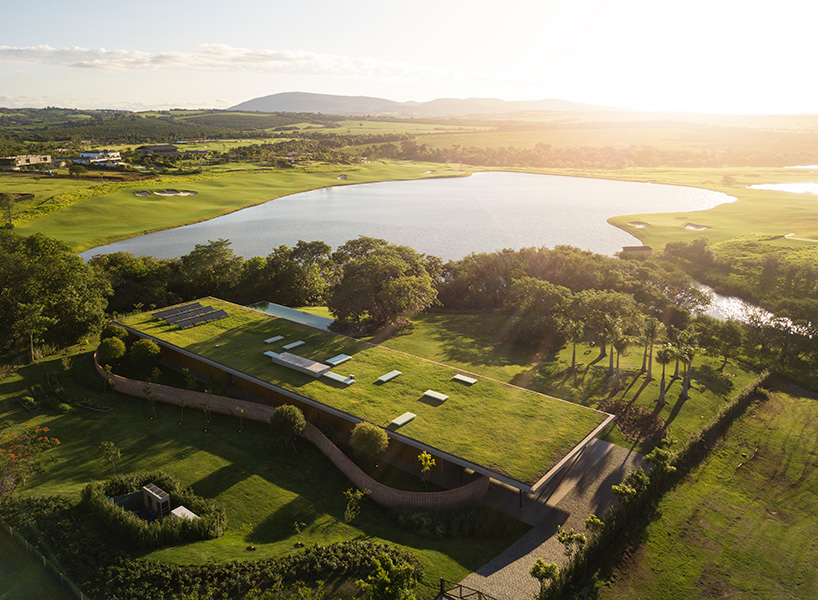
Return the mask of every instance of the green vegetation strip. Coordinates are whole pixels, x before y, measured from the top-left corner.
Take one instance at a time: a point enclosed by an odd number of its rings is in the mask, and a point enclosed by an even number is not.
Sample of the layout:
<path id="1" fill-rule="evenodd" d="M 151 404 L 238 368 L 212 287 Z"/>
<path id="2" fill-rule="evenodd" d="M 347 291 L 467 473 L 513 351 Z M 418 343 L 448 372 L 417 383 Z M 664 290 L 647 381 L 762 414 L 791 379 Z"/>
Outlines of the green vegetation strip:
<path id="1" fill-rule="evenodd" d="M 818 418 L 818 405 L 815 397 L 793 388 L 775 391 L 769 400 L 756 406 L 733 426 L 727 436 L 685 482 L 667 494 L 658 507 L 659 518 L 648 527 L 643 544 L 617 572 L 614 586 L 602 590 L 600 597 L 606 600 L 633 598 L 672 600 L 699 597 L 771 599 L 784 598 L 814 599 L 818 594 L 818 575 L 814 566 L 818 560 L 818 525 L 814 517 L 818 509 L 818 473 L 814 468 L 818 445 L 815 423 Z"/>
<path id="2" fill-rule="evenodd" d="M 490 379 L 481 379 L 471 387 L 451 380 L 455 369 L 384 348 L 303 326 L 249 309 L 208 298 L 207 303 L 228 310 L 228 319 L 184 330 L 153 319 L 149 312 L 122 319 L 123 324 L 222 364 L 384 427 L 404 412 L 416 413 L 417 417 L 399 430 L 401 434 L 528 484 L 535 483 L 566 454 L 606 419 L 602 413 Z M 283 345 L 298 340 L 306 342 L 295 353 L 320 362 L 341 353 L 354 357 L 335 370 L 343 374 L 354 373 L 357 382 L 348 387 L 333 387 L 323 378 L 317 379 L 274 364 L 262 353 L 267 350 L 281 353 Z M 429 389 L 448 395 L 449 399 L 440 404 L 423 399 L 423 393 Z M 401 376 L 383 385 L 377 385 L 377 378 L 392 370 L 403 371 Z M 263 340 L 278 335 L 286 336 L 280 343 L 266 345 Z"/>

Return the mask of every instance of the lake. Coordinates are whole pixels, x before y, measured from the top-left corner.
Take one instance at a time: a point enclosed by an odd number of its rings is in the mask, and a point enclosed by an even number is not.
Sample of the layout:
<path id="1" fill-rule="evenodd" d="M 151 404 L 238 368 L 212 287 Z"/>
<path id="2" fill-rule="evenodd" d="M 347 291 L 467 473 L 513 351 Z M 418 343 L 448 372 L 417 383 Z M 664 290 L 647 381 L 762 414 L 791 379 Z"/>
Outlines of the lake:
<path id="1" fill-rule="evenodd" d="M 229 239 L 235 252 L 242 257 L 265 256 L 280 244 L 294 245 L 298 240 L 321 240 L 335 247 L 360 235 L 382 238 L 447 260 L 461 258 L 471 253 L 566 244 L 611 256 L 623 246 L 641 244 L 635 237 L 607 223 L 608 218 L 619 215 L 705 210 L 736 199 L 723 193 L 687 187 L 584 178 L 508 172 L 480 172 L 469 177 L 388 182 L 332 187 L 291 195 L 204 222 L 150 234 L 95 248 L 80 254 L 86 259 L 96 254 L 123 251 L 166 258 L 178 257 L 191 251 L 196 244 L 220 238 Z"/>
<path id="2" fill-rule="evenodd" d="M 795 193 L 803 193 L 818 194 L 818 183 L 803 182 L 799 183 L 783 183 L 759 184 L 747 186 L 748 189 L 753 189 L 775 191 L 781 191 Z"/>

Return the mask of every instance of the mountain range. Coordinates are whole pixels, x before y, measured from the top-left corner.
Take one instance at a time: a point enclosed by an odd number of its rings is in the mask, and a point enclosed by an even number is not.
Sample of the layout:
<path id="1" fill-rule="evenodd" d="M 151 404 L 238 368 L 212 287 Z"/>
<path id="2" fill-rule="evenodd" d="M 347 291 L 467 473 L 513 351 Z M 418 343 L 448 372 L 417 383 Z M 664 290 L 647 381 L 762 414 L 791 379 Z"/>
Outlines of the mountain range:
<path id="1" fill-rule="evenodd" d="M 529 101 L 507 101 L 490 98 L 479 98 L 457 99 L 450 98 L 438 99 L 426 102 L 399 102 L 381 98 L 365 96 L 350 96 L 294 92 L 284 92 L 252 99 L 233 106 L 228 110 L 263 112 L 308 112 L 339 115 L 368 115 L 410 117 L 432 117 L 494 115 L 534 111 L 539 112 L 590 112 L 620 110 L 602 106 L 552 99 Z"/>

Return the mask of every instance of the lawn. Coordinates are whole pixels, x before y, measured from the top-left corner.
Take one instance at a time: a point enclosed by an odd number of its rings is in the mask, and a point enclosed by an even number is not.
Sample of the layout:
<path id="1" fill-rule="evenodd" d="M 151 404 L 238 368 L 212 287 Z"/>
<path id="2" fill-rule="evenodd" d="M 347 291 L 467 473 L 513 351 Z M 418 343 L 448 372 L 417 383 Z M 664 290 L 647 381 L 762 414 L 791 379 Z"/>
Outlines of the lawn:
<path id="1" fill-rule="evenodd" d="M 207 304 L 228 309 L 229 318 L 183 331 L 154 319 L 149 312 L 122 318 L 122 323 L 162 340 L 386 428 L 393 419 L 407 411 L 418 416 L 399 430 L 401 434 L 532 486 L 605 419 L 604 414 L 491 379 L 480 379 L 473 387 L 452 381 L 456 368 L 419 359 L 413 356 L 311 328 L 228 303 L 207 299 Z M 349 387 L 332 387 L 322 378 L 317 379 L 271 363 L 262 353 L 267 350 L 281 353 L 283 345 L 296 340 L 307 342 L 294 353 L 322 362 L 342 352 L 354 357 L 335 370 L 340 374 L 354 373 L 357 381 Z M 428 402 L 421 396 L 429 389 L 451 396 L 444 403 Z M 380 386 L 377 378 L 393 370 L 402 371 L 402 375 Z M 284 340 L 267 346 L 263 340 L 278 335 L 285 336 Z"/>
<path id="2" fill-rule="evenodd" d="M 46 598 L 50 600 L 73 600 L 73 595 L 63 591 L 59 584 L 50 576 L 46 573 L 42 564 L 26 551 L 22 544 L 11 540 L 3 530 L 0 536 L 0 600 L 29 600 L 33 598 Z"/>
<path id="3" fill-rule="evenodd" d="M 704 462 L 660 502 L 655 518 L 642 537 L 640 546 L 618 568 L 611 584 L 601 590 L 599 597 L 603 600 L 717 598 L 771 600 L 782 598 L 807 599 L 818 597 L 818 523 L 815 518 L 818 508 L 818 472 L 815 468 L 818 451 L 818 398 L 796 389 L 782 386 L 775 390 L 770 400 L 750 409 L 732 428 Z"/>
<path id="4" fill-rule="evenodd" d="M 171 228 L 205 220 L 286 195 L 329 186 L 391 180 L 401 180 L 462 175 L 462 171 L 442 165 L 410 162 L 377 162 L 369 164 L 345 167 L 341 166 L 322 167 L 312 171 L 300 170 L 284 171 L 264 170 L 195 176 L 165 177 L 148 182 L 121 185 L 114 192 L 92 197 L 20 225 L 16 230 L 25 235 L 40 232 L 66 242 L 77 251 L 154 231 Z M 197 195 L 161 197 L 154 195 L 136 196 L 136 191 L 169 188 L 196 191 Z M 338 179 L 340 173 L 349 177 L 344 182 Z"/>
<path id="5" fill-rule="evenodd" d="M 428 539 L 400 529 L 385 510 L 366 502 L 359 517 L 349 525 L 342 522 L 345 503 L 342 492 L 352 486 L 321 453 L 304 441 L 286 449 L 273 439 L 266 425 L 245 421 L 241 434 L 237 419 L 214 414 L 207 432 L 203 432 L 203 412 L 186 408 L 179 426 L 180 410 L 175 406 L 157 405 L 157 419 L 151 419 L 145 402 L 121 395 L 102 394 L 102 381 L 93 370 L 90 346 L 71 348 L 64 353 L 74 361 L 69 371 L 64 371 L 61 354 L 25 367 L 0 382 L 0 418 L 12 426 L 46 425 L 62 444 L 42 455 L 42 473 L 27 482 L 22 494 L 32 496 L 63 495 L 78 501 L 81 489 L 90 481 L 110 477 L 111 467 L 98 456 L 97 447 L 104 440 L 114 441 L 123 453 L 117 467 L 118 472 L 160 469 L 169 471 L 200 494 L 217 499 L 228 511 L 228 529 L 223 538 L 167 548 L 141 556 L 146 559 L 180 564 L 259 559 L 291 553 L 296 542 L 312 545 L 351 539 L 374 539 L 387 541 L 415 552 L 427 571 L 425 582 L 433 587 L 439 577 L 458 580 L 493 557 L 520 535 L 525 528 L 516 529 L 501 539 Z M 26 412 L 16 400 L 37 382 L 45 387 L 47 372 L 57 372 L 62 385 L 75 397 L 115 407 L 107 414 L 78 409 L 65 415 L 44 409 L 36 413 Z M 434 597 L 433 588 L 422 588 L 421 597 Z M 304 523 L 301 534 L 295 533 L 295 522 Z M 257 548 L 251 555 L 246 549 L 250 543 Z M 392 475 L 401 481 L 404 476 L 399 472 Z"/>
<path id="6" fill-rule="evenodd" d="M 598 360 L 599 350 L 586 343 L 579 344 L 577 349 L 578 373 L 576 379 L 566 374 L 571 362 L 571 346 L 567 346 L 555 354 L 542 354 L 535 350 L 525 350 L 505 340 L 509 317 L 500 313 L 457 314 L 432 313 L 415 316 L 412 333 L 383 341 L 384 346 L 447 364 L 453 367 L 475 372 L 539 392 L 595 408 L 609 396 L 608 358 Z M 685 439 L 716 413 L 726 400 L 752 380 L 757 374 L 732 360 L 723 366 L 720 358 L 697 355 L 693 368 L 693 383 L 688 401 L 679 400 L 680 381 L 669 382 L 674 365 L 669 365 L 667 371 L 669 387 L 666 398 L 667 404 L 657 411 L 661 366 L 653 363 L 654 380 L 646 385 L 640 371 L 642 360 L 642 347 L 632 346 L 620 359 L 623 389 L 612 397 L 656 414 L 668 424 L 670 435 L 679 440 Z M 615 428 L 611 428 L 604 439 L 628 447 L 635 446 Z M 645 447 L 636 444 L 636 450 L 644 451 Z"/>

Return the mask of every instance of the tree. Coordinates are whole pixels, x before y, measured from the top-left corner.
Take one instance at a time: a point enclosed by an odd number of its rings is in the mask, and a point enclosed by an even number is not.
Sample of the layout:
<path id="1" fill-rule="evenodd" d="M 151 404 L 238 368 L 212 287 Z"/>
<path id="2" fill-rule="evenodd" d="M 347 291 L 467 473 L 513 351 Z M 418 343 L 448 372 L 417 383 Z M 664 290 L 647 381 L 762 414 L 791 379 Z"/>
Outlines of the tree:
<path id="1" fill-rule="evenodd" d="M 113 441 L 104 441 L 99 444 L 98 451 L 99 455 L 105 460 L 111 463 L 114 475 L 116 475 L 116 470 L 115 465 L 121 456 L 120 450 Z"/>
<path id="2" fill-rule="evenodd" d="M 306 426 L 306 421 L 302 412 L 297 406 L 285 405 L 277 407 L 269 421 L 275 436 L 282 440 L 285 445 L 289 442 L 293 442 L 295 438 L 302 434 Z"/>
<path id="3" fill-rule="evenodd" d="M 410 564 L 403 562 L 395 564 L 387 554 L 382 553 L 371 559 L 373 570 L 366 580 L 357 580 L 356 585 L 361 592 L 368 592 L 370 600 L 414 600 L 413 588 L 415 587 L 414 570 Z"/>
<path id="4" fill-rule="evenodd" d="M 515 280 L 509 291 L 506 309 L 515 316 L 509 333 L 516 341 L 527 346 L 549 348 L 561 347 L 565 341 L 564 324 L 571 292 L 567 288 L 531 277 L 523 277 Z"/>
<path id="5" fill-rule="evenodd" d="M 76 164 L 72 164 L 68 170 L 70 176 L 78 176 L 86 174 L 89 170 L 84 166 Z"/>
<path id="6" fill-rule="evenodd" d="M 146 339 L 140 339 L 132 345 L 129 358 L 133 369 L 141 375 L 149 374 L 159 363 L 161 350 L 157 343 L 152 340 Z"/>
<path id="7" fill-rule="evenodd" d="M 124 342 L 118 338 L 111 337 L 103 340 L 99 345 L 97 351 L 97 359 L 100 365 L 116 365 L 119 360 L 125 355 L 126 348 Z"/>
<path id="8" fill-rule="evenodd" d="M 35 359 L 35 342 L 42 342 L 41 336 L 54 321 L 56 320 L 42 315 L 43 305 L 27 304 L 18 303 L 19 316 L 18 319 L 18 326 L 20 330 L 28 334 L 30 349 L 30 355 L 32 363 Z"/>
<path id="9" fill-rule="evenodd" d="M 654 343 L 661 331 L 662 325 L 655 317 L 650 316 L 645 319 L 642 330 L 645 342 L 643 361 L 641 371 L 646 373 L 646 382 L 653 381 L 652 372 L 653 350 Z M 645 363 L 645 358 L 647 358 L 647 369 Z"/>
<path id="10" fill-rule="evenodd" d="M 32 334 L 46 344 L 58 347 L 74 343 L 99 327 L 103 320 L 107 294 L 111 289 L 81 258 L 66 245 L 41 234 L 22 236 L 12 230 L 0 229 L 0 320 L 0 354 L 22 353 L 24 348 L 30 350 Z"/>
<path id="11" fill-rule="evenodd" d="M 594 514 L 592 514 L 585 520 L 585 528 L 590 532 L 596 535 L 604 529 L 605 523 Z"/>
<path id="12" fill-rule="evenodd" d="M 584 321 L 587 327 L 595 333 L 600 347 L 600 358 L 607 355 L 606 347 L 612 328 L 617 327 L 623 331 L 629 330 L 639 314 L 635 301 L 631 295 L 620 292 L 589 289 L 580 292 L 574 295 L 572 311 L 576 318 Z"/>
<path id="13" fill-rule="evenodd" d="M 9 193 L 4 192 L 0 194 L 0 210 L 5 211 L 6 221 L 6 227 L 9 229 L 13 227 L 13 208 L 15 199 L 13 195 Z"/>
<path id="14" fill-rule="evenodd" d="M 113 337 L 121 339 L 123 342 L 127 342 L 129 335 L 126 329 L 113 323 L 107 323 L 102 329 L 100 335 L 100 341 Z"/>
<path id="15" fill-rule="evenodd" d="M 615 374 L 613 384 L 613 390 L 622 390 L 620 374 L 620 357 L 627 349 L 631 342 L 631 338 L 624 335 L 618 335 L 613 341 L 613 346 L 616 351 L 616 359 Z"/>
<path id="16" fill-rule="evenodd" d="M 578 342 L 581 341 L 584 334 L 584 323 L 579 320 L 569 319 L 564 325 L 564 329 L 568 338 L 572 344 L 572 359 L 570 371 L 574 376 L 574 381 L 576 384 L 576 374 L 577 370 L 576 365 L 576 350 Z"/>
<path id="17" fill-rule="evenodd" d="M 567 557 L 572 556 L 577 546 L 580 550 L 588 540 L 584 533 L 576 533 L 572 527 L 569 531 L 564 530 L 562 526 L 558 526 L 557 540 L 564 546 L 564 552 Z"/>
<path id="18" fill-rule="evenodd" d="M 191 299 L 212 295 L 227 299 L 232 298 L 241 275 L 243 259 L 236 256 L 234 252 L 230 247 L 230 240 L 219 239 L 215 241 L 209 239 L 207 244 L 196 244 L 193 250 L 180 258 L 180 274 L 175 286 L 175 290 L 180 297 Z"/>
<path id="19" fill-rule="evenodd" d="M 355 455 L 364 462 L 373 462 L 388 449 L 389 439 L 384 429 L 368 422 L 362 422 L 355 425 L 351 434 L 350 442 Z"/>
<path id="20" fill-rule="evenodd" d="M 344 496 L 347 501 L 344 514 L 344 522 L 348 524 L 356 518 L 360 512 L 361 508 L 361 500 L 371 492 L 368 490 L 357 490 L 353 488 L 349 488 L 343 492 Z"/>
<path id="21" fill-rule="evenodd" d="M 430 275 L 426 270 L 424 258 L 409 247 L 390 244 L 378 247 L 358 258 L 352 258 L 344 265 L 341 279 L 331 292 L 328 304 L 331 313 L 339 322 L 358 323 L 365 320 L 374 325 L 399 324 L 407 321 L 409 317 L 431 305 L 438 296 Z"/>
<path id="22" fill-rule="evenodd" d="M 556 579 L 559 572 L 559 569 L 556 563 L 547 563 L 540 557 L 531 568 L 530 575 L 540 582 L 540 596 L 541 598 L 546 588 L 547 582 Z"/>
<path id="23" fill-rule="evenodd" d="M 431 470 L 436 464 L 436 462 L 432 455 L 425 451 L 423 451 L 418 455 L 418 459 L 421 465 L 421 473 L 423 477 L 425 485 L 428 486 L 428 474 Z"/>
<path id="24" fill-rule="evenodd" d="M 656 354 L 656 360 L 662 367 L 662 374 L 661 376 L 658 403 L 659 407 L 665 405 L 665 393 L 666 389 L 665 384 L 665 379 L 666 365 L 670 363 L 674 358 L 674 352 L 672 347 L 666 345 L 658 350 Z"/>

